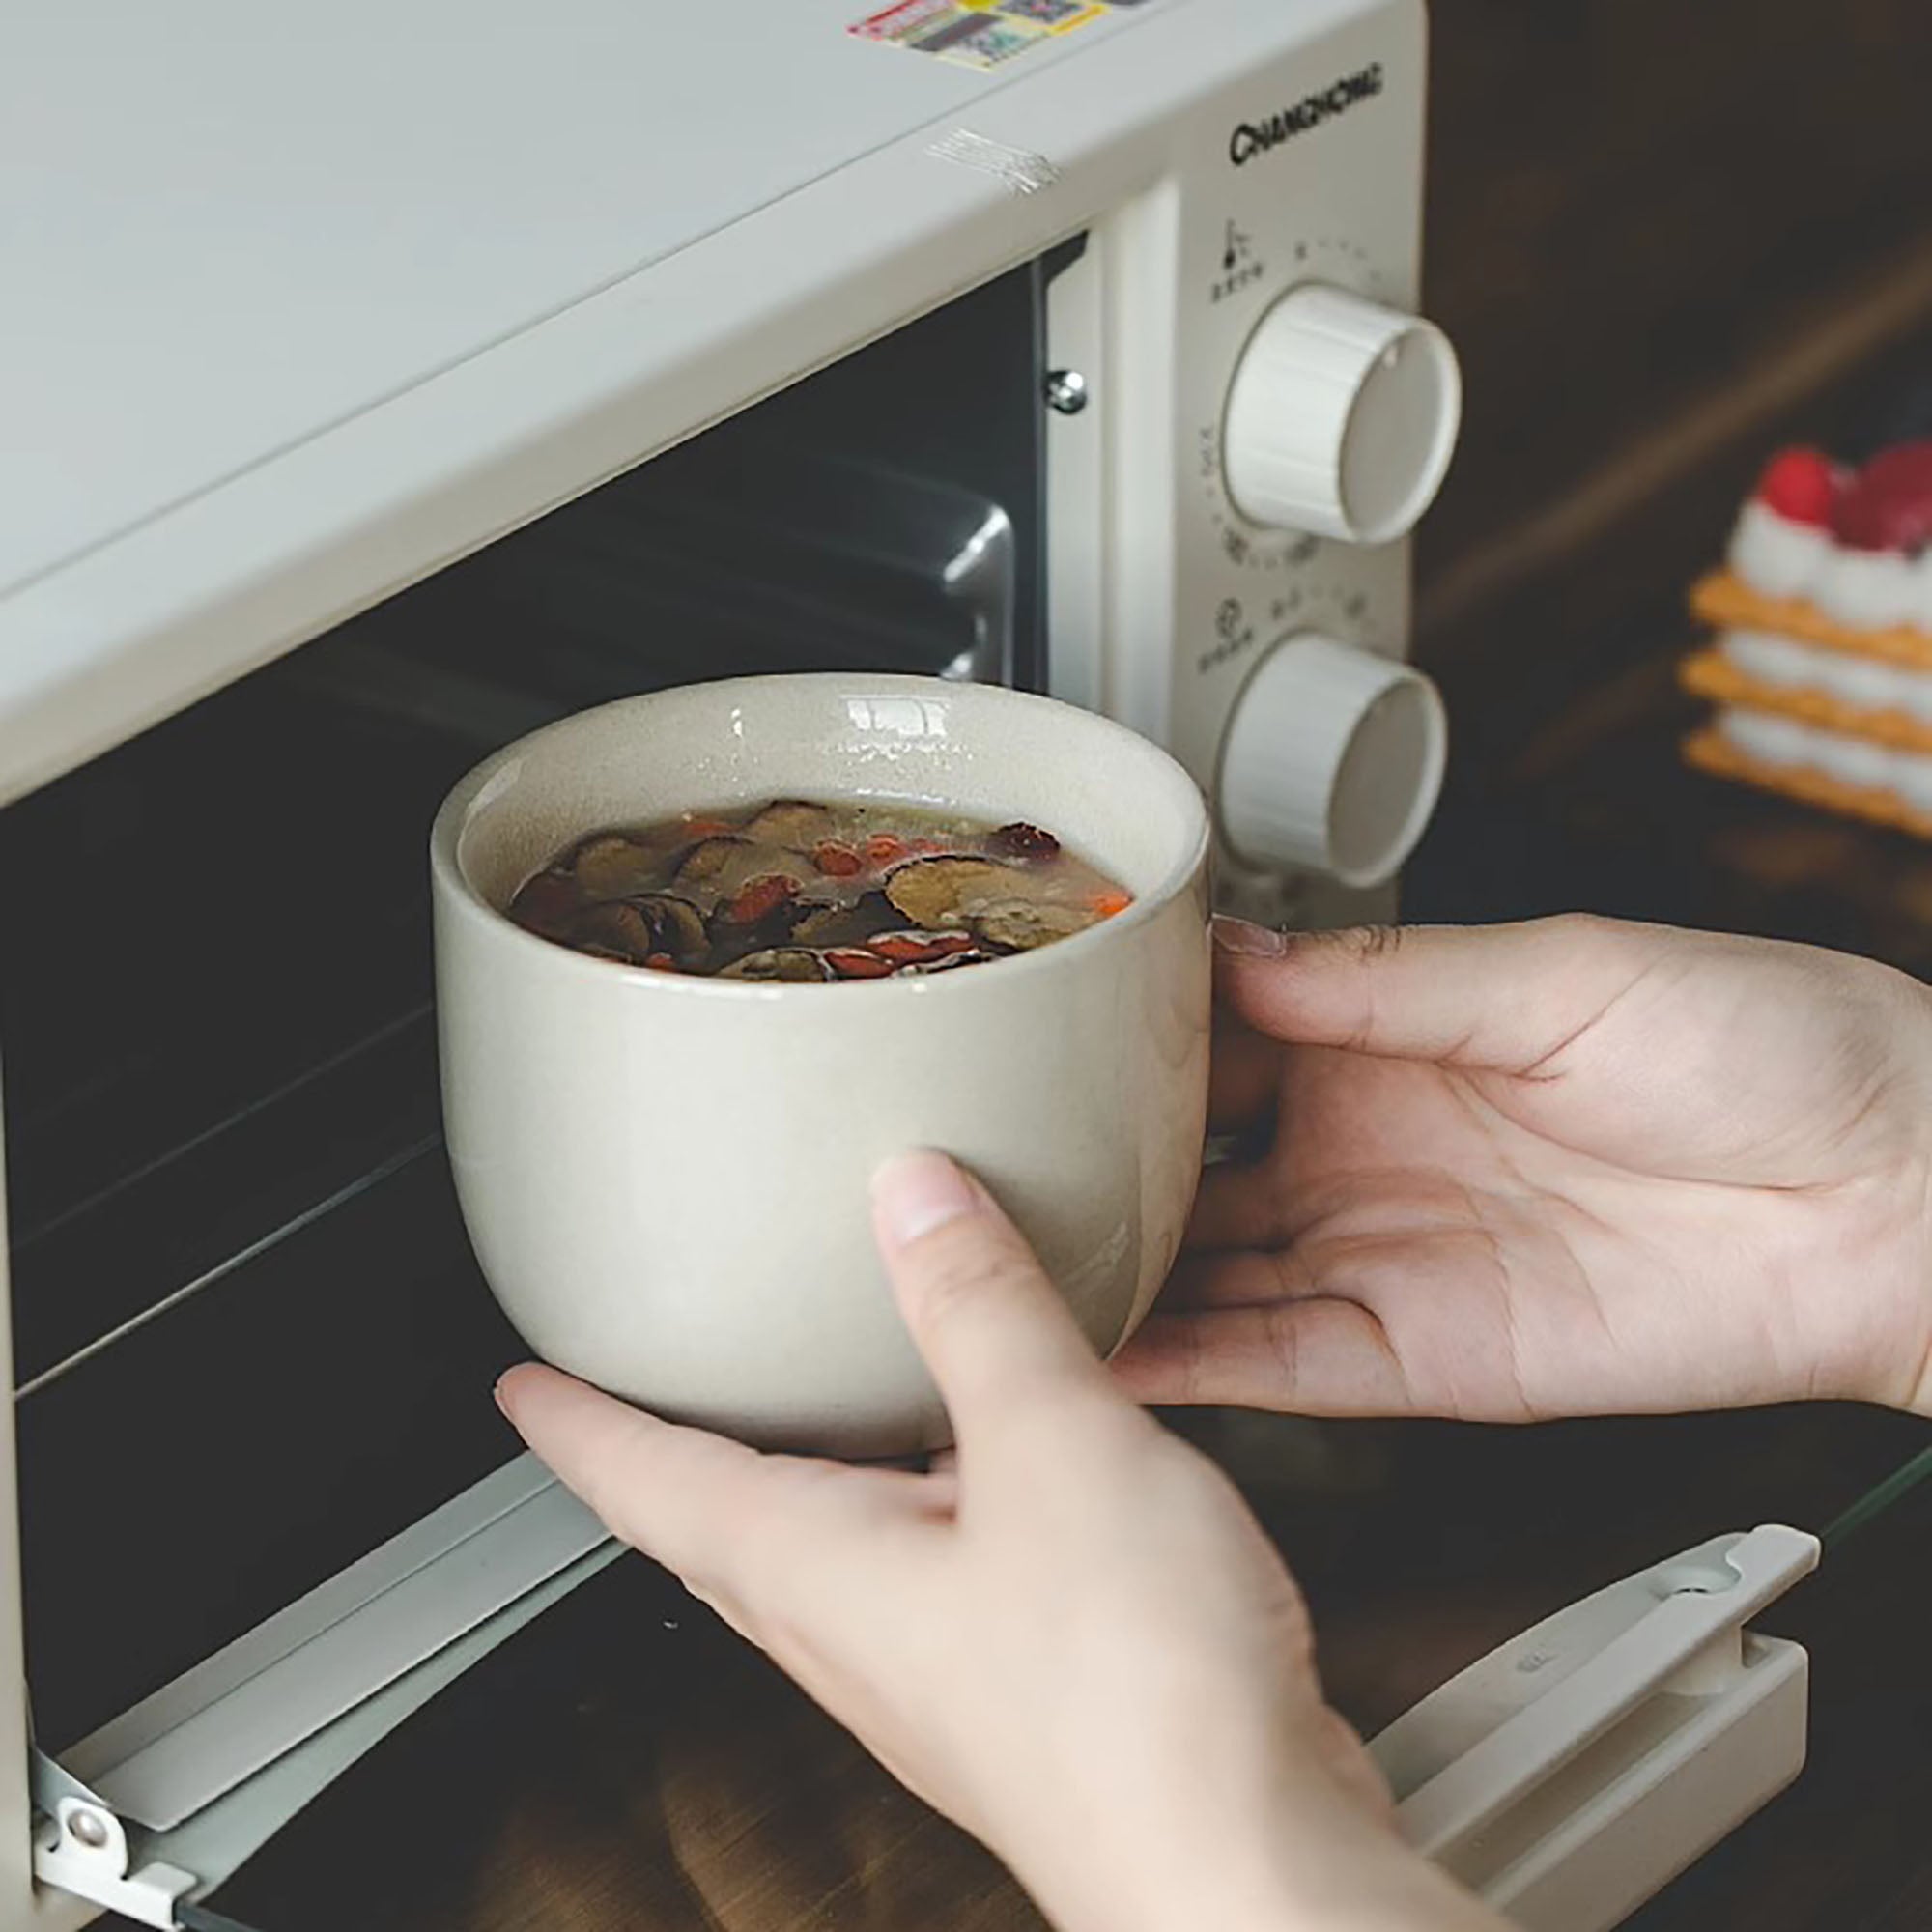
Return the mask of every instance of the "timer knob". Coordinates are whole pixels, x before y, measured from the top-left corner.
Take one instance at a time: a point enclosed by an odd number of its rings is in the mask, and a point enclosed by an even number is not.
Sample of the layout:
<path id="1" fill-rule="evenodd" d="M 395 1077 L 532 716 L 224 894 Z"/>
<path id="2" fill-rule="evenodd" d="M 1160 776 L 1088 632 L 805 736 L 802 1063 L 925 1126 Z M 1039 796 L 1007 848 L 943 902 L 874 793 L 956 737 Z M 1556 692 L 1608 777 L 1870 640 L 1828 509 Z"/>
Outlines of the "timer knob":
<path id="1" fill-rule="evenodd" d="M 1316 634 L 1299 634 L 1281 642 L 1259 664 L 1238 696 L 1221 750 L 1217 803 L 1224 838 L 1236 858 L 1261 869 L 1287 867 L 1324 872 L 1351 889 L 1377 885 L 1394 875 L 1418 840 L 1435 806 L 1445 767 L 1447 731 L 1443 704 L 1432 681 L 1411 667 Z"/>
<path id="2" fill-rule="evenodd" d="M 1242 355 L 1228 396 L 1223 434 L 1225 479 L 1236 508 L 1252 523 L 1371 545 L 1390 541 L 1408 532 L 1433 501 L 1447 469 L 1461 419 L 1461 377 L 1448 338 L 1431 324 L 1328 286 L 1309 283 L 1287 294 L 1263 318 Z"/>

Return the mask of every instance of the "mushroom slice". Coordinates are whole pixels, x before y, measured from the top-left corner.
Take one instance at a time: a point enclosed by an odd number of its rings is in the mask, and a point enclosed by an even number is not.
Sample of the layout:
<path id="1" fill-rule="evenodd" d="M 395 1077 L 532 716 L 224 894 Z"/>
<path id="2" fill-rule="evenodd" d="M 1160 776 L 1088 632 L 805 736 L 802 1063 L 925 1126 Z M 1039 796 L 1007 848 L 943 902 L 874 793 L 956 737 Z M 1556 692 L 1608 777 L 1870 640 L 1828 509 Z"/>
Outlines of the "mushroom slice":
<path id="1" fill-rule="evenodd" d="M 882 892 L 867 892 L 850 903 L 800 900 L 790 936 L 796 942 L 821 947 L 863 947 L 880 930 L 893 924 L 898 916 Z"/>
<path id="2" fill-rule="evenodd" d="M 579 845 L 571 857 L 570 870 L 581 892 L 594 899 L 620 898 L 648 888 L 661 864 L 661 856 L 624 834 L 595 834 Z"/>
<path id="3" fill-rule="evenodd" d="M 962 923 L 971 907 L 980 902 L 1005 898 L 1014 891 L 1014 868 L 983 858 L 949 856 L 912 860 L 896 868 L 886 883 L 885 893 L 892 905 L 915 926 L 928 930 Z"/>
<path id="4" fill-rule="evenodd" d="M 746 836 L 807 852 L 833 836 L 836 823 L 833 812 L 825 807 L 803 800 L 778 800 L 764 807 L 745 827 Z"/>
<path id="5" fill-rule="evenodd" d="M 673 882 L 681 886 L 710 881 L 722 873 L 734 860 L 751 852 L 753 841 L 735 835 L 721 835 L 703 838 L 685 853 L 676 869 Z"/>
<path id="6" fill-rule="evenodd" d="M 1094 923 L 1094 915 L 1081 908 L 1045 901 L 1014 898 L 975 907 L 971 914 L 972 929 L 981 941 L 1011 951 L 1027 951 L 1083 930 Z"/>
<path id="7" fill-rule="evenodd" d="M 832 970 L 819 953 L 809 949 L 788 947 L 767 950 L 750 954 L 724 969 L 718 977 L 758 980 L 797 982 L 824 981 L 832 977 Z"/>
<path id="8" fill-rule="evenodd" d="M 639 963 L 661 950 L 653 923 L 638 905 L 623 901 L 608 902 L 589 908 L 578 923 L 577 934 L 585 951 L 595 948 L 632 963 Z"/>
<path id="9" fill-rule="evenodd" d="M 681 963 L 704 952 L 709 942 L 704 918 L 697 908 L 688 901 L 669 894 L 646 894 L 631 901 L 647 920 L 657 940 L 656 951 L 667 953 Z"/>
<path id="10" fill-rule="evenodd" d="M 531 932 L 553 940 L 564 941 L 574 924 L 582 904 L 581 895 L 571 879 L 559 873 L 547 871 L 533 876 L 521 887 L 510 904 L 509 915 L 513 921 Z"/>

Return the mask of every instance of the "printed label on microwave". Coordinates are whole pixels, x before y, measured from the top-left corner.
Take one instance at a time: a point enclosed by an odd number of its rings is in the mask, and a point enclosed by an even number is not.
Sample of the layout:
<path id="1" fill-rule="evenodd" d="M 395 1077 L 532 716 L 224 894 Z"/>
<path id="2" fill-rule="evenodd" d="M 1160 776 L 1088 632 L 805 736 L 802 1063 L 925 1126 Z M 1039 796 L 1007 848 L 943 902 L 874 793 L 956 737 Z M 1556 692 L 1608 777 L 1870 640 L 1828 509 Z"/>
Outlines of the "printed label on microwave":
<path id="1" fill-rule="evenodd" d="M 897 4 L 853 24 L 847 31 L 859 38 L 899 46 L 982 71 L 991 70 L 1120 10 L 1123 0 L 902 0 Z"/>

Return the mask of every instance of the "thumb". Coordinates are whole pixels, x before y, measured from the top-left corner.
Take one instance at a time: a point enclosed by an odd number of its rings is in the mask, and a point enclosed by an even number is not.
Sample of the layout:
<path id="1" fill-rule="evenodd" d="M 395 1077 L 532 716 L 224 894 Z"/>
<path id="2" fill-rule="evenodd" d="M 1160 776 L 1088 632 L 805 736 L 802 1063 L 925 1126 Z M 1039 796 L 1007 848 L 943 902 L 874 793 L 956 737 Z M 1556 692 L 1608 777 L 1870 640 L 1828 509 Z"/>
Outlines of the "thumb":
<path id="1" fill-rule="evenodd" d="M 1367 928 L 1288 936 L 1232 921 L 1216 920 L 1218 981 L 1222 999 L 1242 1020 L 1277 1039 L 1518 1075 L 1531 1074 L 1569 1045 L 1650 967 L 1660 948 L 1652 928 L 1583 917 L 1565 917 L 1493 927 Z"/>
<path id="2" fill-rule="evenodd" d="M 943 1154 L 921 1151 L 886 1163 L 874 1179 L 875 1231 L 905 1320 L 943 1397 L 962 1448 L 997 1417 L 1082 1391 L 1122 1403 L 1067 1307 L 1016 1230 L 980 1184 Z"/>

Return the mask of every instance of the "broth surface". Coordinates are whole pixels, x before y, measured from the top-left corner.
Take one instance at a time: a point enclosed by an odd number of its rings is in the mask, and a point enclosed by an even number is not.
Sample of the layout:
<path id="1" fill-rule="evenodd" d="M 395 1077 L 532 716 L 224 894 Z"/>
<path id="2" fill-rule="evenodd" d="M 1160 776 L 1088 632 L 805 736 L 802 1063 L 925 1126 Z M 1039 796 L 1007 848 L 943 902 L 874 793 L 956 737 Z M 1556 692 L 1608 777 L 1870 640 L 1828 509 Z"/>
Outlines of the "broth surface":
<path id="1" fill-rule="evenodd" d="M 605 827 L 570 843 L 520 888 L 508 915 L 526 930 L 592 956 L 678 974 L 810 982 L 924 974 L 988 962 L 1069 936 L 1125 909 L 1133 896 L 1040 828 L 1016 822 L 1000 825 L 889 801 L 833 802 L 783 799 L 723 813 L 689 813 L 646 825 Z"/>

